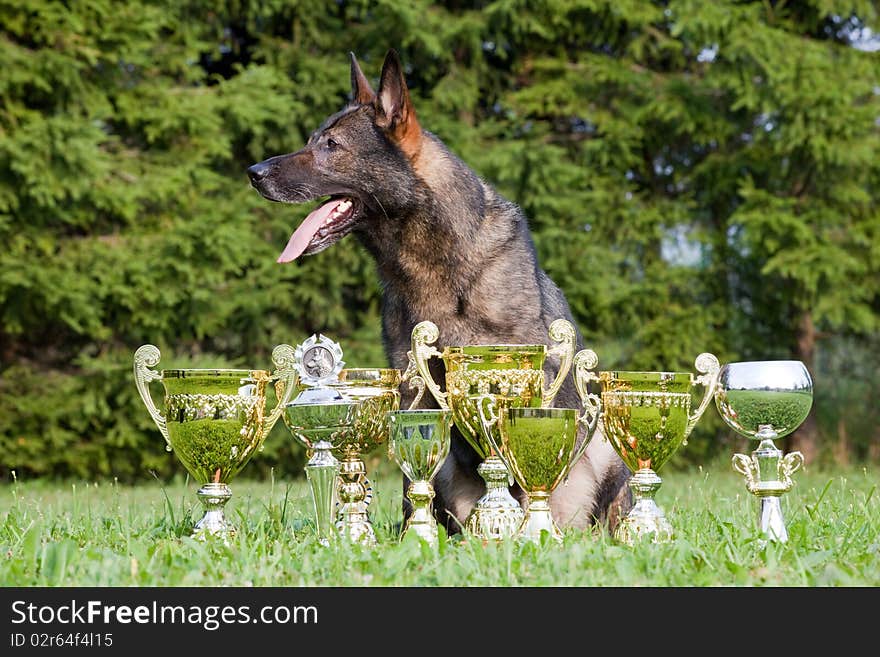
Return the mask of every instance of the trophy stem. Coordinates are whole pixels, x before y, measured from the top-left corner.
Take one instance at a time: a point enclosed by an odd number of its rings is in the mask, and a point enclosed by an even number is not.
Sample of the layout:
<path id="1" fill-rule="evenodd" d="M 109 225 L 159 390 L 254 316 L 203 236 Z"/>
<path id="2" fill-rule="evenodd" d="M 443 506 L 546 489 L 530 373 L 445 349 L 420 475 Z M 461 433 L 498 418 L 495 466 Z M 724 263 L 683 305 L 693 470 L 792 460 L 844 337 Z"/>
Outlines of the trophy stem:
<path id="1" fill-rule="evenodd" d="M 672 541 L 673 533 L 672 527 L 661 509 L 653 499 L 663 480 L 650 468 L 641 468 L 630 479 L 629 485 L 633 494 L 634 504 L 628 515 L 619 523 L 614 535 L 617 540 L 628 545 L 634 545 L 636 541 L 645 538 L 650 538 L 652 542 L 657 543 Z"/>
<path id="2" fill-rule="evenodd" d="M 767 496 L 760 499 L 760 523 L 761 531 L 768 540 L 782 542 L 787 542 L 788 537 L 783 518 L 780 496 Z"/>
<path id="3" fill-rule="evenodd" d="M 486 482 L 486 493 L 479 499 L 466 520 L 465 525 L 467 532 L 483 539 L 499 540 L 513 536 L 523 522 L 524 513 L 518 502 L 509 492 L 509 473 L 502 460 L 496 455 L 490 455 L 478 466 L 478 472 Z"/>
<path id="4" fill-rule="evenodd" d="M 363 482 L 366 470 L 364 462 L 359 456 L 347 455 L 340 464 L 339 481 L 337 492 L 341 503 L 338 512 L 336 527 L 341 534 L 352 541 L 372 546 L 377 544 L 375 533 L 367 512 L 367 505 L 365 501 L 366 491 Z"/>
<path id="5" fill-rule="evenodd" d="M 340 467 L 339 461 L 334 457 L 331 451 L 332 445 L 328 441 L 320 440 L 314 446 L 314 453 L 305 467 L 305 471 L 311 491 L 315 510 L 316 532 L 320 545 L 328 546 L 335 535 L 333 524 L 334 491 Z"/>
<path id="6" fill-rule="evenodd" d="M 734 468 L 746 477 L 747 490 L 760 498 L 759 523 L 761 532 L 767 541 L 787 542 L 788 535 L 785 527 L 781 505 L 781 495 L 790 490 L 793 484 L 791 474 L 800 467 L 803 461 L 802 455 L 798 452 L 794 452 L 786 457 L 773 443 L 771 438 L 764 438 L 750 456 L 739 454 L 734 455 Z"/>
<path id="7" fill-rule="evenodd" d="M 432 512 L 432 501 L 435 496 L 433 486 L 427 481 L 413 481 L 408 488 L 407 496 L 412 505 L 412 511 L 404 529 L 404 537 L 409 530 L 413 532 L 432 546 L 436 546 L 438 542 L 438 533 L 437 524 Z"/>
<path id="8" fill-rule="evenodd" d="M 529 502 L 523 521 L 517 533 L 517 539 L 539 542 L 543 532 L 549 532 L 551 538 L 558 542 L 562 542 L 562 534 L 553 520 L 549 503 L 550 494 L 546 492 L 530 492 L 528 496 Z"/>
<path id="9" fill-rule="evenodd" d="M 202 518 L 195 524 L 192 535 L 196 538 L 204 540 L 208 535 L 226 537 L 234 535 L 235 530 L 227 521 L 222 509 L 232 496 L 230 487 L 224 483 L 206 483 L 196 492 L 206 511 Z"/>

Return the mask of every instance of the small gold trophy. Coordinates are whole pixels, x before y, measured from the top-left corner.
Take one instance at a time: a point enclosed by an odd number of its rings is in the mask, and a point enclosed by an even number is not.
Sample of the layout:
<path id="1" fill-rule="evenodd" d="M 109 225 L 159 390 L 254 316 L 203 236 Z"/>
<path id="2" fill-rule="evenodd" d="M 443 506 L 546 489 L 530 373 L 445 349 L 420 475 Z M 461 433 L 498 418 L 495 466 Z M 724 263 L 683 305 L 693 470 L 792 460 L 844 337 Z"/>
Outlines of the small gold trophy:
<path id="1" fill-rule="evenodd" d="M 197 495 L 207 510 L 195 525 L 193 533 L 199 539 L 213 534 L 226 538 L 234 533 L 234 529 L 224 516 L 223 508 L 232 495 L 229 482 L 244 466 L 262 445 L 294 391 L 293 349 L 288 345 L 279 345 L 273 350 L 272 359 L 277 368 L 273 374 L 263 370 L 217 369 L 177 369 L 157 371 L 151 369 L 160 361 L 160 351 L 156 346 L 147 344 L 140 347 L 134 354 L 134 376 L 138 391 L 150 414 L 166 441 L 167 449 L 173 452 L 195 480 L 201 484 Z M 161 380 L 165 391 L 164 403 L 161 411 L 156 407 L 148 388 L 149 382 Z M 270 412 L 267 406 L 267 386 L 274 382 L 278 403 Z"/>
<path id="2" fill-rule="evenodd" d="M 759 442 L 758 448 L 749 455 L 737 454 L 733 456 L 733 468 L 745 477 L 747 490 L 760 499 L 759 524 L 765 540 L 786 542 L 788 538 L 781 506 L 781 495 L 789 491 L 793 484 L 791 476 L 804 464 L 802 452 L 795 451 L 784 456 L 782 451 L 775 447 L 773 441 L 791 433 L 806 420 L 812 405 L 813 393 L 812 380 L 804 363 L 800 361 L 754 361 L 729 363 L 721 367 L 715 398 L 717 408 L 724 421 L 739 434 Z"/>
<path id="3" fill-rule="evenodd" d="M 556 344 L 551 351 L 545 344 L 513 344 L 446 346 L 441 353 L 432 345 L 439 339 L 439 328 L 428 320 L 416 325 L 412 332 L 412 356 L 419 374 L 441 408 L 451 410 L 455 425 L 468 443 L 483 460 L 477 471 L 486 481 L 486 492 L 478 501 L 466 519 L 464 527 L 467 532 L 483 539 L 503 539 L 517 532 L 524 516 L 522 508 L 509 492 L 510 473 L 490 442 L 484 437 L 476 401 L 480 395 L 493 394 L 514 398 L 514 405 L 533 408 L 550 406 L 570 369 L 576 343 L 576 333 L 573 325 L 565 319 L 557 319 L 549 327 L 549 336 Z M 545 387 L 544 361 L 549 352 L 560 357 L 560 368 L 552 383 Z M 445 391 L 434 381 L 429 368 L 430 359 L 441 358 L 445 367 Z"/>
<path id="4" fill-rule="evenodd" d="M 432 501 L 435 495 L 431 481 L 448 455 L 450 445 L 452 418 L 450 411 L 434 409 L 392 410 L 388 413 L 391 430 L 388 453 L 411 481 L 406 494 L 412 506 L 412 512 L 408 518 L 401 536 L 401 540 L 411 531 L 434 547 L 438 541 L 438 530 L 432 507 Z"/>
<path id="5" fill-rule="evenodd" d="M 686 440 L 712 398 L 716 386 L 719 363 L 714 355 L 704 352 L 694 361 L 699 377 L 687 372 L 602 371 L 597 376 L 586 366 L 593 358 L 580 352 L 575 358 L 575 382 L 582 400 L 589 396 L 589 383 L 598 380 L 601 386 L 601 418 L 604 434 L 633 474 L 629 483 L 635 502 L 629 514 L 621 520 L 615 532 L 616 539 L 630 546 L 643 537 L 656 543 L 670 541 L 673 536 L 673 528 L 653 498 L 662 483 L 657 471 Z M 696 410 L 691 411 L 692 389 L 699 385 L 704 386 L 704 394 Z"/>
<path id="6" fill-rule="evenodd" d="M 552 539 L 562 542 L 562 535 L 552 516 L 549 502 L 552 492 L 567 475 L 571 468 L 583 455 L 595 431 L 599 417 L 598 409 L 590 406 L 583 417 L 579 418 L 576 409 L 512 407 L 508 398 L 484 394 L 477 402 L 484 435 L 507 465 L 518 483 L 528 495 L 528 506 L 523 519 L 515 535 L 517 539 L 539 542 L 543 532 L 548 532 Z M 576 445 L 579 421 L 587 423 L 587 432 L 580 446 Z"/>

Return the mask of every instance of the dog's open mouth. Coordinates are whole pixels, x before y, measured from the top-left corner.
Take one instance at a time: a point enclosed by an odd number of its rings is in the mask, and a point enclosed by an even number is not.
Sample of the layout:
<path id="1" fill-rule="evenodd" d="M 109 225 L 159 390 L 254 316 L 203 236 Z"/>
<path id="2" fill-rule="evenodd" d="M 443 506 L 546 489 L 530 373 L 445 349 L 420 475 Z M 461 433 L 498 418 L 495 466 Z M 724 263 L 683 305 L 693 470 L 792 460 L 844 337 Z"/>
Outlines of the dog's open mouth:
<path id="1" fill-rule="evenodd" d="M 311 255 L 319 252 L 330 246 L 350 232 L 355 222 L 357 205 L 354 199 L 346 197 L 332 197 L 310 213 L 292 235 L 287 245 L 277 260 L 279 264 L 293 261 L 302 254 Z"/>

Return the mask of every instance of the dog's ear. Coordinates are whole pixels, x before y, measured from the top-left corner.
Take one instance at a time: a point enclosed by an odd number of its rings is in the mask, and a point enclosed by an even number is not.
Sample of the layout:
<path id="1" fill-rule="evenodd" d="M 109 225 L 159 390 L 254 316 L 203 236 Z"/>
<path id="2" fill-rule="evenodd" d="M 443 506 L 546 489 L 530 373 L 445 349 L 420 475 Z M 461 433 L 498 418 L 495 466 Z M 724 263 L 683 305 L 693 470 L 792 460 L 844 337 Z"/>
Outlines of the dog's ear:
<path id="1" fill-rule="evenodd" d="M 415 114 L 399 57 L 394 49 L 388 51 L 383 65 L 378 92 L 374 103 L 376 108 L 376 123 L 388 132 L 404 153 L 412 159 L 419 152 L 421 144 L 421 130 Z"/>
<path id="2" fill-rule="evenodd" d="M 353 52 L 350 52 L 352 101 L 361 104 L 368 104 L 374 102 L 376 96 L 367 79 L 363 73 Z"/>

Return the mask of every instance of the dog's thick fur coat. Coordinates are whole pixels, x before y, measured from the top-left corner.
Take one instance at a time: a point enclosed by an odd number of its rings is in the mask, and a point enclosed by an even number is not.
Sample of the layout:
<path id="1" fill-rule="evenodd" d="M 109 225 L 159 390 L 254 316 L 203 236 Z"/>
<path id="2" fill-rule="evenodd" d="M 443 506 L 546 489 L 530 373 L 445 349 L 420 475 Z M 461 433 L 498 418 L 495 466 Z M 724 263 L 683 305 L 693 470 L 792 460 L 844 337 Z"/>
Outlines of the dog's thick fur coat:
<path id="1" fill-rule="evenodd" d="M 397 54 L 391 50 L 384 61 L 378 93 L 373 91 L 352 54 L 351 59 L 352 99 L 344 109 L 327 119 L 299 152 L 274 157 L 252 166 L 248 171 L 253 186 L 267 199 L 282 202 L 305 202 L 329 196 L 329 200 L 305 220 L 279 261 L 319 252 L 352 232 L 375 259 L 383 287 L 382 326 L 385 351 L 392 367 L 405 370 L 413 326 L 426 319 L 439 326 L 439 350 L 445 345 L 548 343 L 548 326 L 559 317 L 573 321 L 566 298 L 538 264 L 526 218 L 519 207 L 506 200 L 447 149 L 437 137 L 419 126 Z M 626 481 L 629 473 L 609 443 L 597 432 L 583 457 L 551 497 L 551 509 L 559 526 L 584 527 L 595 521 L 608 521 L 613 527 L 631 503 Z M 450 532 L 458 531 L 485 487 L 477 472 L 479 457 L 455 429 L 450 454 L 434 481 L 436 514 Z M 570 374 L 555 399 L 554 406 L 580 408 L 580 402 Z M 433 358 L 431 369 L 438 384 L 444 382 L 443 362 Z M 558 360 L 548 357 L 545 369 L 549 382 L 559 369 Z M 406 405 L 413 392 L 405 390 L 402 406 Z M 523 494 L 516 486 L 511 490 L 522 502 Z M 427 394 L 423 406 L 435 405 Z M 578 350 L 584 346 L 578 333 Z"/>

